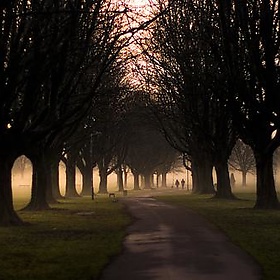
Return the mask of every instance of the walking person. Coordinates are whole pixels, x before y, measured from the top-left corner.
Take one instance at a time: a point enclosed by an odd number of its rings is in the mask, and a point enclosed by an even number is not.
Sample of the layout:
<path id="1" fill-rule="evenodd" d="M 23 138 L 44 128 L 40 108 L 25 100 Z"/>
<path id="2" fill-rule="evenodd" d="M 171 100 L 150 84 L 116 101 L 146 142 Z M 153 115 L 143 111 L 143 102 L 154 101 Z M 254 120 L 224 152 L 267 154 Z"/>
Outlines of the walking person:
<path id="1" fill-rule="evenodd" d="M 178 180 L 179 179 L 176 179 L 175 184 L 175 185 L 178 190 L 180 183 Z"/>
<path id="2" fill-rule="evenodd" d="M 184 189 L 185 185 L 185 180 L 183 179 L 182 178 L 181 183 L 182 189 Z"/>

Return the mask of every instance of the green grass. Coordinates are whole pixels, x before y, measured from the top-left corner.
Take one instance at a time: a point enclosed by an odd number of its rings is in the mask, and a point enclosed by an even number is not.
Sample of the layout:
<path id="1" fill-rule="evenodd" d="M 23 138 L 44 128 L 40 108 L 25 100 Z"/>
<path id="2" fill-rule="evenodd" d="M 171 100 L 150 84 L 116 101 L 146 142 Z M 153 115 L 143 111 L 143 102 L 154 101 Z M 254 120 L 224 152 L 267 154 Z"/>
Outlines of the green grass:
<path id="1" fill-rule="evenodd" d="M 218 199 L 213 199 L 209 196 L 188 195 L 170 196 L 161 196 L 157 198 L 163 201 L 174 204 L 190 208 L 196 212 L 202 215 L 224 232 L 232 241 L 253 256 L 263 269 L 263 280 L 273 280 L 280 279 L 280 272 L 279 268 L 280 260 L 280 211 L 268 210 L 254 210 L 255 194 L 242 194 L 235 194 L 243 200 L 230 201 Z"/>
<path id="2" fill-rule="evenodd" d="M 109 261 L 111 257 L 117 254 L 121 251 L 125 227 L 130 223 L 130 219 L 125 212 L 121 203 L 114 203 L 107 197 L 99 197 L 93 201 L 89 198 L 81 198 L 70 200 L 66 200 L 59 204 L 53 205 L 54 209 L 48 211 L 32 212 L 19 211 L 18 214 L 28 225 L 21 227 L 14 227 L 0 228 L 0 279 L 19 280 L 41 280 L 48 279 L 70 280 L 97 279 L 101 271 Z M 20 209 L 23 205 L 25 201 L 18 200 L 15 204 L 15 209 Z"/>
<path id="3" fill-rule="evenodd" d="M 98 279 L 99 274 L 110 259 L 121 251 L 126 226 L 131 222 L 121 203 L 114 203 L 106 196 L 99 196 L 93 201 L 89 198 L 81 198 L 70 200 L 63 200 L 60 204 L 54 205 L 55 209 L 41 212 L 18 212 L 21 218 L 30 225 L 20 227 L 0 228 L 0 280 L 39 280 L 71 280 Z M 253 256 L 263 269 L 263 280 L 275 280 L 280 279 L 280 211 L 272 211 L 252 210 L 255 203 L 255 195 L 248 193 L 236 193 L 241 200 L 232 201 L 213 199 L 209 196 L 187 195 L 183 192 L 175 196 L 173 192 L 168 195 L 157 196 L 157 198 L 166 202 L 189 208 L 205 217 L 223 231 L 236 244 Z M 18 211 L 26 204 L 27 200 L 22 198 L 15 200 L 15 207 Z M 139 192 L 132 192 L 128 195 L 137 195 Z"/>

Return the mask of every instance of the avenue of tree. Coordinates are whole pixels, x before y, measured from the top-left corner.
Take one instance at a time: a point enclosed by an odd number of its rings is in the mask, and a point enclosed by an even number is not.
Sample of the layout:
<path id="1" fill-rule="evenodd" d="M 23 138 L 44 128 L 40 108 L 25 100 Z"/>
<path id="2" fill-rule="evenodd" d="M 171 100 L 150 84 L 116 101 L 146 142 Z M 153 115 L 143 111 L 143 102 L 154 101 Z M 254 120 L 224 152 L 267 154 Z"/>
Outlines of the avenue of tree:
<path id="1" fill-rule="evenodd" d="M 14 210 L 11 183 L 11 173 L 14 162 L 21 155 L 27 156 L 32 163 L 32 192 L 30 201 L 25 210 L 46 210 L 61 197 L 59 189 L 58 168 L 61 159 L 66 165 L 66 196 L 93 195 L 93 167 L 98 167 L 100 179 L 99 193 L 107 193 L 107 176 L 116 171 L 120 190 L 124 189 L 123 177 L 129 168 L 134 176 L 134 188 L 139 190 L 139 175 L 143 176 L 146 188 L 150 188 L 152 174 L 161 175 L 163 184 L 166 185 L 166 175 L 172 168 L 180 155 L 191 163 L 187 168 L 192 171 L 193 191 L 197 193 L 212 193 L 218 198 L 234 199 L 229 180 L 229 162 L 245 174 L 255 169 L 257 177 L 257 197 L 255 208 L 269 209 L 279 207 L 273 174 L 273 154 L 280 144 L 279 69 L 280 25 L 279 1 L 269 0 L 248 2 L 227 0 L 153 1 L 148 19 L 144 18 L 139 11 L 125 3 L 103 0 L 57 1 L 29 0 L 17 0 L 0 2 L 0 214 L 0 225 L 20 225 L 24 223 Z M 81 172 L 83 180 L 82 193 L 78 195 L 75 185 L 75 170 L 77 166 Z M 235 153 L 240 148 L 244 155 L 248 146 L 253 154 L 243 165 Z M 216 189 L 213 180 L 213 169 L 216 173 L 217 183 Z"/>
<path id="2" fill-rule="evenodd" d="M 211 188 L 211 169 L 215 168 L 217 176 L 217 197 L 232 197 L 227 167 L 227 162 L 237 139 L 240 139 L 252 149 L 256 163 L 257 185 L 257 199 L 255 208 L 279 208 L 273 173 L 273 155 L 280 143 L 279 122 L 279 22 L 279 1 L 223 1 L 193 0 L 191 1 L 159 1 L 158 9 L 165 12 L 154 23 L 146 38 L 138 40 L 144 59 L 150 67 L 141 69 L 146 82 L 151 85 L 153 92 L 152 98 L 157 107 L 156 111 L 166 135 L 173 146 L 189 156 L 192 166 L 195 189 Z M 198 179 L 208 180 L 201 185 Z"/>

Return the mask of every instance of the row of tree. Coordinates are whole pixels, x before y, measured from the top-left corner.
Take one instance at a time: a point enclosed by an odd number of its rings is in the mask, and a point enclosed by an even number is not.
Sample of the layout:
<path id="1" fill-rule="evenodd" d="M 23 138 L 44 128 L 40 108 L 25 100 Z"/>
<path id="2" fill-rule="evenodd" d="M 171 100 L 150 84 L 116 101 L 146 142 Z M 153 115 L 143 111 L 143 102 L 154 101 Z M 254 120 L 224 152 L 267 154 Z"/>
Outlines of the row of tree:
<path id="1" fill-rule="evenodd" d="M 151 174 L 155 172 L 166 175 L 177 155 L 175 150 L 171 148 L 167 156 L 160 148 L 150 150 L 150 142 L 167 149 L 167 145 L 160 134 L 151 130 L 147 134 L 144 128 L 137 130 L 132 122 L 148 114 L 138 112 L 134 118 L 135 100 L 128 99 L 127 95 L 131 94 L 125 87 L 123 82 L 126 58 L 119 56 L 129 44 L 133 34 L 145 26 L 141 23 L 137 26 L 130 26 L 131 11 L 125 5 L 108 1 L 43 1 L 13 1 L 1 6 L 1 42 L 0 47 L 1 69 L 1 93 L 0 170 L 0 223 L 4 225 L 23 224 L 13 208 L 11 185 L 11 169 L 16 158 L 24 153 L 31 161 L 33 169 L 32 176 L 32 190 L 31 199 L 25 210 L 41 210 L 49 208 L 49 203 L 53 203 L 62 196 L 59 191 L 58 168 L 60 159 L 66 161 L 66 196 L 77 196 L 75 185 L 75 168 L 78 167 L 83 175 L 83 184 L 82 195 L 89 195 L 92 191 L 92 168 L 97 165 L 100 173 L 100 192 L 107 192 L 107 175 L 116 170 L 121 176 L 122 164 L 129 165 L 137 178 L 140 173 L 146 178 L 146 186 L 149 187 Z M 128 149 L 128 142 L 138 141 L 133 148 Z M 139 182 L 135 179 L 135 187 L 139 189 Z"/>
<path id="2" fill-rule="evenodd" d="M 214 166 L 217 177 L 216 197 L 234 198 L 230 186 L 228 167 L 228 160 L 236 141 L 240 139 L 252 149 L 256 163 L 257 185 L 257 195 L 256 208 L 279 208 L 273 173 L 273 153 L 280 144 L 279 121 L 279 90 L 280 82 L 279 61 L 280 33 L 279 0 L 251 1 L 216 0 L 166 1 L 158 0 L 153 8 L 162 12 L 151 28 L 145 38 L 138 38 L 139 47 L 142 51 L 142 60 L 138 67 L 141 76 L 149 88 L 152 103 L 162 128 L 169 142 L 190 160 L 194 187 L 197 192 L 214 192 L 212 172 Z M 143 60 L 148 67 L 143 69 Z"/>
<path id="3" fill-rule="evenodd" d="M 141 172 L 147 179 L 156 169 L 163 174 L 168 170 L 175 154 L 173 149 L 163 154 L 160 150 L 168 151 L 168 146 L 160 135 L 159 130 L 173 147 L 191 163 L 193 186 L 195 193 L 215 193 L 217 197 L 234 198 L 231 190 L 228 169 L 228 160 L 238 139 L 249 145 L 255 155 L 257 178 L 257 197 L 256 208 L 279 208 L 273 175 L 273 153 L 280 144 L 278 95 L 279 89 L 279 3 L 275 0 L 256 1 L 252 3 L 220 0 L 162 1 L 154 2 L 150 10 L 156 13 L 144 22 L 138 13 L 133 20 L 133 12 L 125 3 L 104 0 L 58 1 L 41 1 L 16 0 L 1 2 L 0 7 L 0 174 L 0 224 L 22 224 L 13 208 L 11 185 L 11 170 L 15 159 L 24 153 L 33 164 L 32 197 L 26 209 L 45 209 L 49 207 L 48 203 L 59 197 L 57 178 L 58 163 L 63 155 L 68 164 L 68 195 L 75 195 L 74 172 L 76 164 L 84 174 L 84 193 L 88 194 L 92 186 L 92 167 L 98 165 L 101 181 L 100 190 L 105 193 L 107 175 L 127 161 L 135 175 Z M 132 83 L 134 88 L 128 90 L 126 68 L 135 57 L 129 48 L 133 37 L 141 51 L 139 64 L 132 69 L 139 69 L 141 75 Z M 212 172 L 214 166 L 217 176 L 217 190 L 214 189 Z M 146 113 L 151 107 L 156 120 L 151 122 Z M 144 30 L 144 36 L 135 36 L 139 30 Z M 148 129 L 143 119 L 150 124 Z M 157 139 L 154 148 L 152 139 Z M 151 127 L 152 122 L 157 128 Z"/>
<path id="4" fill-rule="evenodd" d="M 120 59 L 120 54 L 129 44 L 134 33 L 146 26 L 142 22 L 131 25 L 133 12 L 124 3 L 101 0 L 86 0 L 74 1 L 17 0 L 13 1 L 1 1 L 0 6 L 0 145 L 0 224 L 5 225 L 23 224 L 14 210 L 11 187 L 11 172 L 14 161 L 20 155 L 25 155 L 31 160 L 33 168 L 31 201 L 25 209 L 46 209 L 58 194 L 57 181 L 57 169 L 61 155 L 65 155 L 69 164 L 69 178 L 73 178 L 73 169 L 78 155 L 84 154 L 79 168 L 92 169 L 95 163 L 91 158 L 94 152 L 103 155 L 96 162 L 101 170 L 105 161 L 106 149 L 114 145 L 107 133 L 108 129 L 114 129 L 121 124 L 119 119 L 122 112 L 121 106 L 116 107 L 112 104 L 120 104 L 122 96 L 115 98 L 120 91 L 120 80 L 123 75 L 122 70 L 125 61 Z M 97 144 L 93 151 L 91 143 Z"/>

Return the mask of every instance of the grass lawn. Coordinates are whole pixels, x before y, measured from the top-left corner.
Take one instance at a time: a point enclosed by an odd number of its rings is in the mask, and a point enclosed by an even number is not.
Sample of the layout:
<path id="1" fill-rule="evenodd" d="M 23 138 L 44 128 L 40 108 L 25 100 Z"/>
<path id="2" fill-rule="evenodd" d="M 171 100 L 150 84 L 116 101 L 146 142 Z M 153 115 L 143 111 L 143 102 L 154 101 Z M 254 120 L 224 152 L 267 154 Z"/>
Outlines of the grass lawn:
<path id="1" fill-rule="evenodd" d="M 106 196 L 99 196 L 94 202 L 89 198 L 80 198 L 69 200 L 64 200 L 59 204 L 53 205 L 54 209 L 48 211 L 32 212 L 19 211 L 19 216 L 30 225 L 19 227 L 0 227 L 0 280 L 42 280 L 49 279 L 70 280 L 97 279 L 102 269 L 107 264 L 111 257 L 117 254 L 121 251 L 125 228 L 130 222 L 130 218 L 126 215 L 121 203 L 114 203 Z M 23 205 L 23 201 L 16 201 L 15 208 L 20 209 Z"/>
<path id="2" fill-rule="evenodd" d="M 237 194 L 235 195 L 242 200 L 231 201 L 216 199 L 211 199 L 211 196 L 188 195 L 166 196 L 160 196 L 156 198 L 169 203 L 170 203 L 190 208 L 196 212 L 201 214 L 223 231 L 232 241 L 253 256 L 263 269 L 263 280 L 275 280 L 280 279 L 280 271 L 279 267 L 280 263 L 280 211 L 268 210 L 256 210 L 252 209 L 255 201 L 255 194 Z"/>
<path id="3" fill-rule="evenodd" d="M 106 196 L 99 196 L 93 201 L 89 198 L 81 198 L 69 200 L 64 200 L 59 204 L 53 205 L 53 209 L 49 211 L 31 212 L 18 211 L 20 217 L 30 225 L 19 227 L 0 227 L 0 280 L 43 280 L 47 279 L 58 280 L 82 280 L 97 279 L 105 265 L 109 262 L 110 258 L 121 252 L 126 226 L 131 222 L 130 217 L 125 213 L 122 203 L 114 203 Z M 263 269 L 263 280 L 275 280 L 280 279 L 280 211 L 264 210 L 253 210 L 256 195 L 245 193 L 236 193 L 240 200 L 232 201 L 213 199 L 209 196 L 187 195 L 181 193 L 180 195 L 164 195 L 156 196 L 157 199 L 170 203 L 189 208 L 202 215 L 219 228 L 236 244 L 253 256 Z M 14 206 L 17 210 L 23 207 L 26 201 L 17 199 Z"/>

